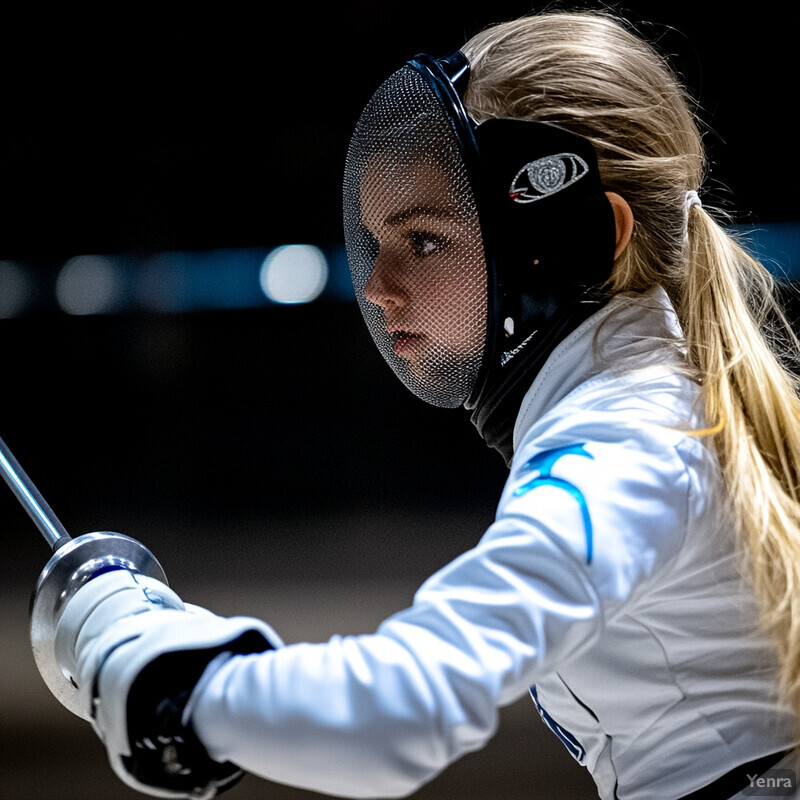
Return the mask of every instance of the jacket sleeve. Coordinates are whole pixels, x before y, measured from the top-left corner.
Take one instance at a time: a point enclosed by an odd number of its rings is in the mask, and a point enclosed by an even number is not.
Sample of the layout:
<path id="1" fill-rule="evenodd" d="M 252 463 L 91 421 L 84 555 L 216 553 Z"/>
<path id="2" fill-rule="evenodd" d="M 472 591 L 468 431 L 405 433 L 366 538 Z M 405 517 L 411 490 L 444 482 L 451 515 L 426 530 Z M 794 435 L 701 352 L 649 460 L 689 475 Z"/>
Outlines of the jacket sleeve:
<path id="1" fill-rule="evenodd" d="M 687 469 L 670 441 L 650 432 L 610 432 L 601 426 L 593 439 L 577 430 L 524 445 L 516 458 L 494 522 L 477 546 L 459 557 L 422 584 L 411 607 L 386 620 L 373 635 L 334 638 L 323 644 L 293 644 L 268 653 L 231 658 L 205 685 L 194 712 L 194 728 L 213 757 L 234 762 L 250 772 L 283 783 L 345 797 L 404 796 L 418 788 L 463 754 L 481 748 L 495 731 L 498 708 L 521 697 L 541 675 L 586 652 L 602 633 L 605 622 L 634 598 L 677 554 L 686 521 Z"/>

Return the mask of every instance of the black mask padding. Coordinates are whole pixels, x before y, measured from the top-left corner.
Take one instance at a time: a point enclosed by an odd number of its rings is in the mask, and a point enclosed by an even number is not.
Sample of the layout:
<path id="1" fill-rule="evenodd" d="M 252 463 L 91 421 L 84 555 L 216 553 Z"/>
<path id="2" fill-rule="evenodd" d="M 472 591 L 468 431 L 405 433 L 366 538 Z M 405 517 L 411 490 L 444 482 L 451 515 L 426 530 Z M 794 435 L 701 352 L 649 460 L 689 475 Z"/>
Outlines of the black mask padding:
<path id="1" fill-rule="evenodd" d="M 547 123 L 510 119 L 490 119 L 476 127 L 475 134 L 480 158 L 475 191 L 486 251 L 489 277 L 489 317 L 486 347 L 482 370 L 471 398 L 465 403 L 480 434 L 510 462 L 513 426 L 523 397 L 554 347 L 582 322 L 601 307 L 606 299 L 602 290 L 613 265 L 616 236 L 614 215 L 599 174 L 594 149 L 589 140 Z"/>

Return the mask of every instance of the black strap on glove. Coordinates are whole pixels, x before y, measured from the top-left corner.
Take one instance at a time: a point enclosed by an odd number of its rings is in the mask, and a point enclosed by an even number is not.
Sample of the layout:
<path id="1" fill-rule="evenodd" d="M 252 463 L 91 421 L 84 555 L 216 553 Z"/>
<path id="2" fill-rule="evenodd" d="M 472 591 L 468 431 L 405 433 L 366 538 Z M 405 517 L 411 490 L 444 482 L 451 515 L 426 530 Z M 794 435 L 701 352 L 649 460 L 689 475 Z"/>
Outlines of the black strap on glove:
<path id="1" fill-rule="evenodd" d="M 258 631 L 250 631 L 233 641 L 216 648 L 168 653 L 159 657 L 145 667 L 133 683 L 127 699 L 127 723 L 131 755 L 121 757 L 124 767 L 138 782 L 182 795 L 200 798 L 211 798 L 234 785 L 244 774 L 240 768 L 229 762 L 221 763 L 213 760 L 194 732 L 189 721 L 184 721 L 184 711 L 191 695 L 207 666 L 221 653 L 244 654 L 256 653 L 273 648 Z"/>

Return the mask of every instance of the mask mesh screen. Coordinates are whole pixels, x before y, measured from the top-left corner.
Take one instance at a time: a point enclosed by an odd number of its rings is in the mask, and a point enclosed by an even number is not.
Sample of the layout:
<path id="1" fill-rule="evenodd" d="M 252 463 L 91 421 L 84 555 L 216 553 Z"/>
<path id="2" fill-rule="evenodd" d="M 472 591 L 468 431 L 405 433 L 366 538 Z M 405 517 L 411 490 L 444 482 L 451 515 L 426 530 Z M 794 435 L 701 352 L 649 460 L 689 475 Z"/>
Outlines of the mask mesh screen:
<path id="1" fill-rule="evenodd" d="M 367 326 L 382 355 L 408 389 L 427 402 L 440 407 L 458 407 L 467 400 L 475 384 L 485 344 L 487 312 L 487 278 L 483 243 L 474 197 L 456 135 L 447 113 L 423 76 L 408 65 L 389 78 L 374 95 L 359 120 L 348 150 L 344 187 L 344 234 L 355 292 Z"/>

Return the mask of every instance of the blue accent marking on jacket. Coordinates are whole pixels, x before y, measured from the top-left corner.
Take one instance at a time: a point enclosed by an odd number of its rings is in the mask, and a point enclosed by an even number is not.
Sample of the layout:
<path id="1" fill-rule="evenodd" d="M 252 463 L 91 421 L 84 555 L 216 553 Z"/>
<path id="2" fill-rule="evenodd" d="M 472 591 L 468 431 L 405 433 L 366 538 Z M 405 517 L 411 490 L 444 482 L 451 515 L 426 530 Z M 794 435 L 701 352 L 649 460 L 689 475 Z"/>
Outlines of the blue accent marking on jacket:
<path id="1" fill-rule="evenodd" d="M 538 475 L 514 491 L 514 496 L 521 496 L 538 486 L 547 485 L 562 489 L 568 493 L 577 501 L 582 517 L 586 541 L 587 557 L 587 564 L 591 564 L 593 555 L 593 527 L 585 498 L 579 489 L 572 484 L 565 480 L 551 475 L 551 471 L 558 460 L 566 455 L 578 455 L 592 459 L 594 458 L 585 448 L 583 443 L 548 449 L 541 452 L 529 459 L 521 468 L 520 472 L 537 472 Z"/>
<path id="2" fill-rule="evenodd" d="M 586 752 L 584 748 L 576 738 L 575 736 L 565 729 L 554 720 L 542 705 L 539 700 L 536 686 L 532 685 L 529 691 L 540 714 L 543 720 L 564 745 L 572 756 L 581 764 L 585 764 Z"/>

